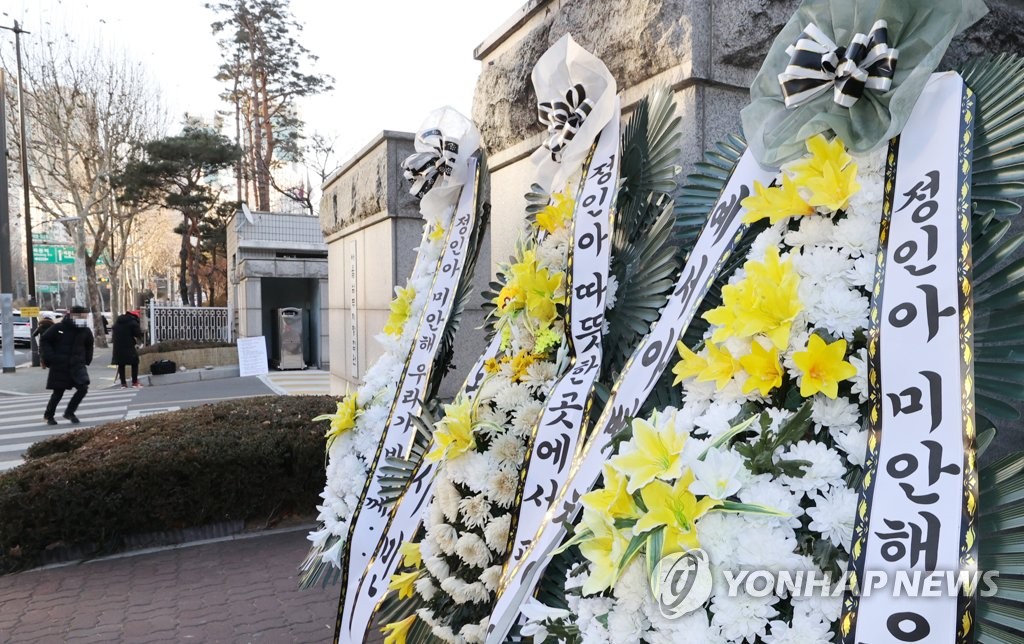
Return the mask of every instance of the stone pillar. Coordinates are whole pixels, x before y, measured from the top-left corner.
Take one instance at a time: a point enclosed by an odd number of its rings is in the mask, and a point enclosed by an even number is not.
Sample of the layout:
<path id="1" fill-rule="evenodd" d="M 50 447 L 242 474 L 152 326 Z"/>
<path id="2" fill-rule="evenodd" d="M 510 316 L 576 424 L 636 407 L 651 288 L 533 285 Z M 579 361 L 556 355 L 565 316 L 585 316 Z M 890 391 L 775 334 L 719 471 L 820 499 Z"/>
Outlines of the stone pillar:
<path id="1" fill-rule="evenodd" d="M 703 152 L 730 133 L 740 131 L 739 112 L 749 102 L 749 86 L 776 36 L 799 4 L 798 0 L 560 0 L 530 0 L 473 52 L 482 65 L 474 96 L 473 114 L 491 158 L 493 210 L 492 261 L 504 261 L 510 254 L 522 224 L 525 193 L 533 173 L 527 157 L 542 142 L 542 126 L 536 121 L 536 100 L 529 77 L 533 67 L 543 52 L 567 33 L 605 62 L 618 84 L 625 116 L 654 86 L 666 85 L 675 92 L 678 112 L 683 118 L 683 135 L 679 151 L 680 181 L 691 171 Z M 1024 9 L 1010 0 L 987 0 L 991 13 L 954 42 L 944 64 L 947 68 L 977 53 L 1020 52 Z"/>

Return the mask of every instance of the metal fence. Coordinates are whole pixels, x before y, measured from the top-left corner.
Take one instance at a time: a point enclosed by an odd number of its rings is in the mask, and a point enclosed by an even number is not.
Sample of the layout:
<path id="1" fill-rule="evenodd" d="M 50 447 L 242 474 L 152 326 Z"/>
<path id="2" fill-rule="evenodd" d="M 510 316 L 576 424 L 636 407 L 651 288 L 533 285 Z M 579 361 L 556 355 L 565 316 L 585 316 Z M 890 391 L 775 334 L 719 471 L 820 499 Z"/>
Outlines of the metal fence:
<path id="1" fill-rule="evenodd" d="M 154 343 L 172 340 L 213 341 L 232 341 L 229 323 L 229 309 L 224 307 L 193 307 L 150 301 L 149 313 L 150 342 Z"/>

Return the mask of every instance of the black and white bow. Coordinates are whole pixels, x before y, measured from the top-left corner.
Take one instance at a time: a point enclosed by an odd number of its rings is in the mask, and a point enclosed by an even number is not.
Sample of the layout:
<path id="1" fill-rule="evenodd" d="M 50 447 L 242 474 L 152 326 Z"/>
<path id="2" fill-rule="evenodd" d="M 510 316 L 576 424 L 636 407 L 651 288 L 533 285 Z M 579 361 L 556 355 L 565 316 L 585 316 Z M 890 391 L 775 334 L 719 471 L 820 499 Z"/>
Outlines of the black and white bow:
<path id="1" fill-rule="evenodd" d="M 551 152 L 552 160 L 559 161 L 561 156 L 561 150 L 571 141 L 593 109 L 595 103 L 586 97 L 585 89 L 582 84 L 576 84 L 565 93 L 565 101 L 547 101 L 538 103 L 539 121 L 547 126 L 548 136 L 542 145 Z"/>
<path id="2" fill-rule="evenodd" d="M 793 108 L 806 103 L 832 87 L 834 94 L 834 102 L 846 108 L 852 107 L 868 88 L 882 92 L 890 90 L 899 54 L 898 49 L 888 47 L 887 21 L 879 20 L 873 24 L 870 34 L 856 33 L 849 47 L 839 47 L 812 22 L 806 26 L 794 44 L 785 49 L 790 56 L 789 64 L 779 77 L 786 107 Z"/>
<path id="3" fill-rule="evenodd" d="M 417 135 L 417 148 L 428 147 L 428 151 L 415 153 L 406 158 L 402 165 L 404 177 L 412 183 L 410 193 L 419 198 L 423 197 L 435 184 L 442 177 L 451 175 L 453 170 L 459 147 L 457 142 L 444 139 L 440 129 L 433 129 L 424 131 Z"/>

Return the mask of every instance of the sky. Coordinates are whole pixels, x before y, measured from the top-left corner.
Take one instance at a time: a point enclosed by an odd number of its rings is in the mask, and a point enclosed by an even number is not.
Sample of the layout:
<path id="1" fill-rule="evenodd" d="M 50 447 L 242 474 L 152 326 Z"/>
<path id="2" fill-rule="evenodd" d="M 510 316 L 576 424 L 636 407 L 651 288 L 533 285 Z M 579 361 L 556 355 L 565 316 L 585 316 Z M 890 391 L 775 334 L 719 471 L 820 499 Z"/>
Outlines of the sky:
<path id="1" fill-rule="evenodd" d="M 473 91 L 480 64 L 473 59 L 473 49 L 507 20 L 526 0 L 447 0 L 441 3 L 418 0 L 291 0 L 292 13 L 303 27 L 302 39 L 308 49 L 320 57 L 315 70 L 334 76 L 336 88 L 328 94 L 302 100 L 300 107 L 308 135 L 316 131 L 336 139 L 336 163 L 343 163 L 383 129 L 415 131 L 429 111 L 448 104 L 470 117 Z M 24 40 L 57 28 L 75 41 L 98 42 L 142 62 L 161 90 L 174 132 L 185 112 L 211 119 L 216 110 L 228 107 L 217 98 L 223 88 L 214 78 L 221 56 L 209 26 L 215 15 L 199 0 L 0 0 L 0 25 L 9 26 L 17 19 L 30 33 Z M 12 33 L 0 30 L 0 39 L 13 39 Z"/>

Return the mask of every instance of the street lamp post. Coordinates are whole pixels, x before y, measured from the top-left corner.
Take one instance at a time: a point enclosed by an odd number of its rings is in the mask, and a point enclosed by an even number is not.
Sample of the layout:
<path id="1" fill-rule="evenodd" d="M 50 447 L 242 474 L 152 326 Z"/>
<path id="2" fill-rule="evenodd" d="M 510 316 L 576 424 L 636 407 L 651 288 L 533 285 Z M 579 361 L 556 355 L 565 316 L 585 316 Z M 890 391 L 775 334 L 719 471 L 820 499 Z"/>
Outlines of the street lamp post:
<path id="1" fill-rule="evenodd" d="M 18 21 L 14 21 L 14 27 L 0 26 L 0 29 L 10 30 L 15 34 L 16 66 L 18 85 L 18 106 L 19 112 L 21 152 L 20 156 L 23 193 L 23 204 L 27 235 L 26 236 L 26 261 L 29 302 L 31 306 L 36 306 L 37 301 L 36 296 L 33 253 L 31 231 L 30 189 L 28 165 L 28 148 L 23 77 L 22 72 L 21 44 L 20 40 L 21 34 L 30 33 L 20 28 Z M 37 320 L 33 316 L 31 342 L 32 366 L 40 366 L 38 345 L 35 332 L 37 325 Z"/>

